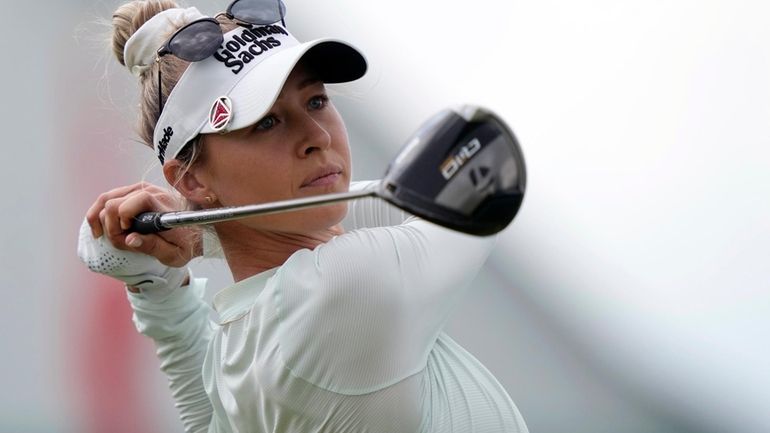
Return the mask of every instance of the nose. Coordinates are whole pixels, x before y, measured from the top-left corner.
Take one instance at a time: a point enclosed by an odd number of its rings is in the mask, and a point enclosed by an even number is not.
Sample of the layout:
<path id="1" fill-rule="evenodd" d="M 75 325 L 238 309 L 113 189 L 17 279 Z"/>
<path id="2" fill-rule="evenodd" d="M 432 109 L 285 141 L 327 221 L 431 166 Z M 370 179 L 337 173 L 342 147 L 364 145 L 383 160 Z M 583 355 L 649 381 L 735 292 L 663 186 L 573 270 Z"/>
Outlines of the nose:
<path id="1" fill-rule="evenodd" d="M 320 123 L 314 117 L 307 113 L 302 116 L 302 120 L 298 127 L 300 132 L 299 141 L 297 148 L 298 156 L 302 158 L 306 157 L 315 151 L 328 149 L 331 145 L 331 135 L 324 125 Z"/>

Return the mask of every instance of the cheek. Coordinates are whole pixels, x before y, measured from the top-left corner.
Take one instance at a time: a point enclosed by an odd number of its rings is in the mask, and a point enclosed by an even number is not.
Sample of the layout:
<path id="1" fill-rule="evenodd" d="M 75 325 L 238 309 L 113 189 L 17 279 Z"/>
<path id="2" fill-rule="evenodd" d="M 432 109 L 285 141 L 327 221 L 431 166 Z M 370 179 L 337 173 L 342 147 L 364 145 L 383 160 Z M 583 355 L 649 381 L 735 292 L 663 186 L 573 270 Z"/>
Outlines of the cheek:
<path id="1" fill-rule="evenodd" d="M 332 136 L 332 142 L 336 152 L 344 159 L 348 175 L 350 177 L 350 171 L 351 161 L 349 141 L 347 131 L 343 121 L 338 112 L 334 109 L 332 114 L 333 116 L 332 121 L 330 124 L 329 131 Z"/>
<path id="2" fill-rule="evenodd" d="M 290 197 L 291 180 L 289 176 L 291 172 L 291 162 L 288 158 L 274 155 L 269 152 L 244 151 L 239 148 L 229 152 L 224 152 L 212 162 L 212 188 L 224 206 L 239 205 L 278 200 Z"/>

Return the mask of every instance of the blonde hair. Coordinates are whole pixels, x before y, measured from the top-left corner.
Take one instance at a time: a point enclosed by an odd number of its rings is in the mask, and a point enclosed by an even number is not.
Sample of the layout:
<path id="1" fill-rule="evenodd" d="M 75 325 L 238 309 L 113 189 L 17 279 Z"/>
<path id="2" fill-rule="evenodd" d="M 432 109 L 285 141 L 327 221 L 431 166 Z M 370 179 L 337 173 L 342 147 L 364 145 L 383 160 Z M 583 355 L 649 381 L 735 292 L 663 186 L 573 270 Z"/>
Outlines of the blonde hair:
<path id="1" fill-rule="evenodd" d="M 160 68 L 162 83 L 162 100 L 166 100 L 181 76 L 190 63 L 171 55 L 166 55 L 160 62 L 156 62 L 140 74 L 139 81 L 141 89 L 138 123 L 137 127 L 139 136 L 144 143 L 154 149 L 153 136 L 155 127 L 160 116 L 158 96 L 158 68 Z M 154 16 L 165 10 L 180 7 L 174 0 L 134 0 L 120 6 L 112 15 L 112 47 L 113 53 L 120 64 L 125 66 L 124 51 L 125 45 L 129 38 L 146 22 Z M 184 162 L 189 167 L 201 154 L 200 140 L 194 139 L 184 147 L 176 159 Z M 217 18 L 224 33 L 238 26 L 221 13 Z M 181 27 L 181 22 L 177 29 Z"/>

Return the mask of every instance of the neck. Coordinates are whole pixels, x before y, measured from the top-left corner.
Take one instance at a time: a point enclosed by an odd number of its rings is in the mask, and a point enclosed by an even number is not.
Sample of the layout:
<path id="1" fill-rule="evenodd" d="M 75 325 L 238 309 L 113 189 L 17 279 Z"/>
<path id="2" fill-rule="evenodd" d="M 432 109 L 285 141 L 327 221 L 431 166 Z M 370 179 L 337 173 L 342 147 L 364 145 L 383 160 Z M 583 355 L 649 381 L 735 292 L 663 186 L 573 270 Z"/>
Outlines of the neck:
<path id="1" fill-rule="evenodd" d="M 217 225 L 216 231 L 235 283 L 270 269 L 280 266 L 295 252 L 302 249 L 313 249 L 320 245 L 329 241 L 335 236 L 343 233 L 343 229 L 339 224 L 318 232 L 301 234 L 273 232 L 257 230 L 235 222 L 230 222 Z"/>

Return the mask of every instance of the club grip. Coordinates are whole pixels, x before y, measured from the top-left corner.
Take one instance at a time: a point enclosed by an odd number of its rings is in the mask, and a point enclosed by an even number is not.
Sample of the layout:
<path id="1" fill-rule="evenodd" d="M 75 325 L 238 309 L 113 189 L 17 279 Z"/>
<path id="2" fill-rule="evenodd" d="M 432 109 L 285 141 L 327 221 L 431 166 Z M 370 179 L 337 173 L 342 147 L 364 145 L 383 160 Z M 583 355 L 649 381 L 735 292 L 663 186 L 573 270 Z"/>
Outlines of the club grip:
<path id="1" fill-rule="evenodd" d="M 163 213 L 157 212 L 145 212 L 135 216 L 128 231 L 143 234 L 150 234 L 168 230 L 170 229 L 162 225 L 161 220 Z"/>

